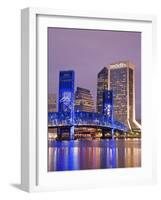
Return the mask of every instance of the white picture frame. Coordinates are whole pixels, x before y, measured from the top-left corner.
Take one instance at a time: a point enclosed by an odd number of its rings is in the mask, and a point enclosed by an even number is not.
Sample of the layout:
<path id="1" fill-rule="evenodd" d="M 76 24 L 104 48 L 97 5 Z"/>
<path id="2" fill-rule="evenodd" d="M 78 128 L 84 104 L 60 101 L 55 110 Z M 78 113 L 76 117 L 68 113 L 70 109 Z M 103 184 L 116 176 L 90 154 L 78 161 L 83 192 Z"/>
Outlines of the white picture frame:
<path id="1" fill-rule="evenodd" d="M 115 14 L 94 12 L 96 13 L 73 11 L 67 11 L 39 8 L 26 8 L 22 10 L 21 19 L 21 103 L 21 188 L 26 191 L 30 192 L 37 191 L 49 191 L 78 188 L 91 188 L 113 186 L 125 184 L 131 185 L 142 184 L 151 184 L 156 182 L 156 166 L 155 143 L 155 132 L 150 139 L 150 134 L 153 130 L 150 122 L 154 122 L 152 106 L 147 107 L 152 101 L 152 96 L 148 96 L 147 86 L 152 92 L 153 84 L 148 81 L 154 78 L 153 73 L 150 68 L 152 65 L 155 70 L 156 28 L 156 21 L 155 16 L 149 15 Z M 46 59 L 47 55 L 43 50 L 47 51 L 45 38 L 40 44 L 39 42 L 40 38 L 44 38 L 44 29 L 54 23 L 61 27 L 63 26 L 93 28 L 105 28 L 107 22 L 110 22 L 110 29 L 115 30 L 131 30 L 142 31 L 145 40 L 142 44 L 142 51 L 143 55 L 142 64 L 142 103 L 144 102 L 142 110 L 143 124 L 143 142 L 142 146 L 143 150 L 143 165 L 140 169 L 136 169 L 98 170 L 92 170 L 92 173 L 87 170 L 72 172 L 54 172 L 54 174 L 47 174 L 44 161 L 47 155 L 46 152 L 47 151 L 45 137 L 48 137 L 43 135 L 40 130 L 45 130 L 47 121 L 43 114 L 47 110 L 41 105 L 47 105 L 47 77 Z M 83 21 L 81 20 L 86 20 L 86 25 L 81 25 Z M 68 19 L 72 20 L 68 26 Z M 54 17 L 58 19 L 57 21 L 53 21 Z M 42 60 L 38 60 L 40 56 Z M 148 148 L 150 144 L 152 148 Z M 78 22 L 79 26 L 75 24 Z"/>

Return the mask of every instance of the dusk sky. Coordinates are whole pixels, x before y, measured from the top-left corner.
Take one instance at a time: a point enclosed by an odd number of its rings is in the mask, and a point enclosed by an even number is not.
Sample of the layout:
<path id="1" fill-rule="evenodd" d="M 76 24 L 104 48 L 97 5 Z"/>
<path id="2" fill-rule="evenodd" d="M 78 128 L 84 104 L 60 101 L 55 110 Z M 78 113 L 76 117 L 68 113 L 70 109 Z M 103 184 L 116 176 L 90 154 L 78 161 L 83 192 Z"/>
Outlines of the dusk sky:
<path id="1" fill-rule="evenodd" d="M 49 93 L 56 93 L 58 96 L 58 92 L 59 70 L 75 70 L 75 87 L 79 86 L 90 90 L 96 104 L 97 82 L 97 74 L 103 67 L 108 65 L 114 62 L 120 61 L 124 61 L 128 60 L 136 65 L 135 70 L 136 75 L 135 79 L 136 83 L 136 119 L 140 119 L 141 113 L 141 47 L 141 32 L 127 32 L 92 30 L 75 29 L 53 28 L 48 28 L 48 89 Z"/>

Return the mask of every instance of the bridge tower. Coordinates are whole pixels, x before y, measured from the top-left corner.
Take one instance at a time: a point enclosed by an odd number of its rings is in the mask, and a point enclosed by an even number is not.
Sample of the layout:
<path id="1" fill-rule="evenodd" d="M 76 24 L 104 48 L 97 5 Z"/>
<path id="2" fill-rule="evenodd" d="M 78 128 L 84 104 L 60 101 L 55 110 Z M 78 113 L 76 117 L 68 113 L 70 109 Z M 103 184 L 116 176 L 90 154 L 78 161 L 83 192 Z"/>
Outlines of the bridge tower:
<path id="1" fill-rule="evenodd" d="M 70 70 L 71 71 L 60 71 L 59 76 L 59 95 L 58 108 L 58 112 L 60 113 L 64 113 L 66 117 L 66 119 L 64 119 L 69 121 L 69 136 L 71 140 L 74 139 L 74 84 L 75 76 L 74 71 Z M 63 133 L 63 128 L 58 128 L 58 136 L 60 139 Z"/>
<path id="2" fill-rule="evenodd" d="M 109 122 L 110 120 L 113 128 L 114 121 L 113 120 L 113 94 L 112 90 L 104 90 L 103 95 L 103 105 L 102 112 L 106 117 L 107 115 Z M 112 137 L 113 139 L 114 133 L 114 129 L 112 128 L 111 131 Z"/>

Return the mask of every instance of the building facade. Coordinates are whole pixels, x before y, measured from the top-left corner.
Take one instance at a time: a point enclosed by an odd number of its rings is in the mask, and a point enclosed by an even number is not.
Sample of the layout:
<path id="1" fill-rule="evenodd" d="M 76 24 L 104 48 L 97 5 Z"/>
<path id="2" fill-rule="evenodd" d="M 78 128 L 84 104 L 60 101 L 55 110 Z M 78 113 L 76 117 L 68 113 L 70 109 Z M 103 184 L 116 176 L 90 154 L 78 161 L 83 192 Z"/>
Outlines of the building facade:
<path id="1" fill-rule="evenodd" d="M 114 105 L 114 118 L 124 123 L 130 130 L 133 129 L 138 128 L 140 125 L 136 122 L 135 117 L 135 65 L 134 65 L 128 61 L 123 61 L 119 62 L 113 63 L 109 65 L 109 76 L 108 80 L 109 84 L 109 89 L 113 91 Z"/>
<path id="2" fill-rule="evenodd" d="M 113 64 L 109 65 L 109 81 L 110 89 L 113 90 L 114 100 L 114 118 L 118 120 L 118 119 L 122 122 L 127 126 L 129 126 L 128 123 L 128 107 L 128 85 L 129 87 L 128 74 L 129 70 L 128 66 L 124 63 L 115 63 L 117 64 Z"/>
<path id="3" fill-rule="evenodd" d="M 56 112 L 57 110 L 57 103 L 56 94 L 50 93 L 48 95 L 48 112 Z"/>
<path id="4" fill-rule="evenodd" d="M 75 94 L 75 111 L 78 112 L 93 112 L 95 111 L 94 106 L 94 102 L 91 92 L 90 94 L 90 90 L 83 88 L 77 87 Z"/>
<path id="5" fill-rule="evenodd" d="M 103 111 L 103 94 L 104 90 L 107 90 L 108 88 L 108 68 L 104 67 L 98 74 L 97 79 L 97 111 L 98 113 L 102 113 Z"/>
<path id="6" fill-rule="evenodd" d="M 107 71 L 103 69 L 98 75 L 101 73 L 101 77 L 105 78 L 101 80 L 103 81 L 101 82 L 106 83 L 108 79 L 108 90 L 113 92 L 113 118 L 125 124 L 128 128 L 130 130 L 138 128 L 141 128 L 140 124 L 135 120 L 135 66 L 131 63 L 128 61 L 118 61 L 120 62 L 113 63 L 109 65 L 106 69 L 107 69 Z M 97 92 L 97 98 L 97 99 L 102 98 L 99 96 L 103 95 Z M 97 88 L 97 91 L 101 89 L 103 90 L 103 86 L 99 88 Z M 97 108 L 98 106 L 100 104 L 97 104 Z M 104 73 L 104 77 L 102 74 L 103 73 Z M 99 81 L 98 84 L 96 85 L 99 85 Z M 101 100 L 100 103 L 101 105 Z"/>

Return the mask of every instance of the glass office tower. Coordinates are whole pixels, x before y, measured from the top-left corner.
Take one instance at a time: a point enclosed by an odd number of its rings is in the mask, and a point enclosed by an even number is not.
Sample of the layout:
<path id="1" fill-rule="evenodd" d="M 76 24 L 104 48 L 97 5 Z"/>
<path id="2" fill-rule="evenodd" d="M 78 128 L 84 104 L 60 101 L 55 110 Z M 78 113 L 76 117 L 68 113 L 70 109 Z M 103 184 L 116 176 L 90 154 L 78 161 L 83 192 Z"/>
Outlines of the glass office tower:
<path id="1" fill-rule="evenodd" d="M 97 111 L 100 112 L 104 112 L 103 109 L 103 92 L 107 90 L 112 91 L 113 97 L 113 118 L 123 123 L 127 126 L 129 130 L 136 129 L 138 128 L 141 129 L 141 125 L 135 120 L 135 65 L 134 65 L 128 61 L 120 61 L 110 64 L 109 66 L 105 67 L 99 72 L 97 82 Z"/>
<path id="2" fill-rule="evenodd" d="M 107 90 L 108 88 L 108 68 L 104 67 L 98 74 L 97 79 L 97 111 L 98 113 L 102 113 L 103 111 L 103 94 L 104 90 Z"/>
<path id="3" fill-rule="evenodd" d="M 77 87 L 77 89 L 75 93 L 75 111 L 78 112 L 93 112 L 95 111 L 94 106 L 94 101 L 91 93 L 90 90 L 83 88 Z"/>
<path id="4" fill-rule="evenodd" d="M 135 69 L 135 65 L 134 65 L 128 61 L 121 61 L 119 62 L 113 63 L 109 65 L 109 89 L 113 91 L 114 105 L 114 118 L 119 121 L 124 123 L 130 130 L 133 129 L 138 128 L 140 125 L 136 122 L 135 117 L 135 75 L 134 77 Z"/>

